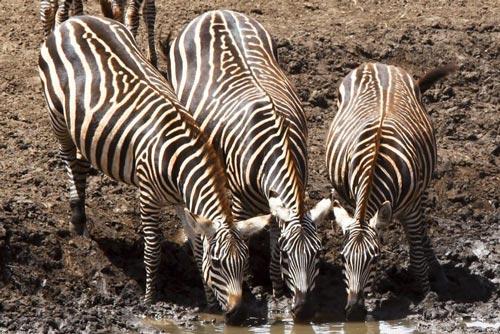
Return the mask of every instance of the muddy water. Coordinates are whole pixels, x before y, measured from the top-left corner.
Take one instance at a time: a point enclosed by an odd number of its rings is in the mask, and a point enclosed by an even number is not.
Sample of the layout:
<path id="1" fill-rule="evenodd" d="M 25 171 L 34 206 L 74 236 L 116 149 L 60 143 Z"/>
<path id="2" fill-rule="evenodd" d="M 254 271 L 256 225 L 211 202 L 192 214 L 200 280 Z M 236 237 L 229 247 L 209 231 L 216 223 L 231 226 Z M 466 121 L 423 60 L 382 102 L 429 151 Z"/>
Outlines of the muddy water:
<path id="1" fill-rule="evenodd" d="M 159 320 L 148 318 L 142 320 L 143 331 L 147 332 L 148 328 L 152 330 L 160 330 L 170 334 L 180 334 L 184 333 L 197 334 L 213 334 L 217 333 L 230 334 L 242 334 L 246 333 L 259 334 L 324 334 L 328 333 L 351 334 L 380 334 L 378 333 L 418 334 L 411 322 L 407 320 L 383 321 L 354 322 L 344 323 L 340 322 L 334 323 L 326 323 L 305 325 L 303 324 L 294 324 L 291 319 L 281 320 L 272 324 L 248 327 L 239 327 L 227 326 L 223 324 L 222 319 L 217 318 L 215 323 L 202 324 L 202 320 L 214 319 L 214 315 L 209 315 L 200 314 L 200 323 L 191 329 L 180 327 L 173 321 L 163 319 Z"/>

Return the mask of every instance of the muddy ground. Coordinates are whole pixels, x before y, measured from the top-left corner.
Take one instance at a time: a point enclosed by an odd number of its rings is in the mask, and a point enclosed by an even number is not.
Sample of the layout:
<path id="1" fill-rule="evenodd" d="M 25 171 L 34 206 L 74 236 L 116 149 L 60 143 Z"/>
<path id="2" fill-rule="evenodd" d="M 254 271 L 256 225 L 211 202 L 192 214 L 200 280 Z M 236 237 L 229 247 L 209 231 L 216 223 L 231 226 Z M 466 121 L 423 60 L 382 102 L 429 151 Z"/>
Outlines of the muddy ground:
<path id="1" fill-rule="evenodd" d="M 500 243 L 500 138 L 499 85 L 500 11 L 497 1 L 310 1 L 302 3 L 287 0 L 250 2 L 222 1 L 208 5 L 203 1 L 190 1 L 180 5 L 175 1 L 157 1 L 159 32 L 176 31 L 194 17 L 210 9 L 225 8 L 241 11 L 259 20 L 277 39 L 281 64 L 294 84 L 304 104 L 309 126 L 310 180 L 307 188 L 311 204 L 330 193 L 324 163 L 324 138 L 335 111 L 336 89 L 341 78 L 361 62 L 374 61 L 400 65 L 417 77 L 434 66 L 449 62 L 460 64 L 458 73 L 427 91 L 424 99 L 435 125 L 439 150 L 439 163 L 425 203 L 426 217 L 436 252 L 451 283 L 450 296 L 432 295 L 421 301 L 411 292 L 411 281 L 405 269 L 408 262 L 408 247 L 399 226 L 393 226 L 383 233 L 384 252 L 367 302 L 374 319 L 410 319 L 421 332 L 435 331 L 478 332 L 465 327 L 464 321 L 476 319 L 491 323 L 499 323 Z M 136 192 L 96 172 L 89 180 L 87 202 L 91 238 L 73 237 L 70 232 L 65 173 L 50 129 L 37 73 L 38 48 L 42 39 L 37 0 L 0 1 L 0 318 L 0 332 L 128 332 L 142 331 L 139 319 L 145 315 L 168 316 L 187 328 L 198 321 L 194 311 L 203 306 L 203 292 L 188 247 L 184 246 L 179 222 L 171 210 L 166 212 L 163 219 L 164 233 L 160 303 L 149 309 L 141 304 L 145 276 L 141 258 L 142 248 Z M 345 296 L 342 280 L 339 253 L 341 231 L 328 220 L 320 228 L 325 252 L 317 290 L 321 292 L 318 318 L 342 321 Z M 265 279 L 257 277 L 255 284 L 265 284 L 252 289 L 264 303 L 270 288 Z M 95 1 L 89 1 L 87 8 L 90 13 L 99 13 Z M 140 42 L 145 47 L 142 28 Z"/>

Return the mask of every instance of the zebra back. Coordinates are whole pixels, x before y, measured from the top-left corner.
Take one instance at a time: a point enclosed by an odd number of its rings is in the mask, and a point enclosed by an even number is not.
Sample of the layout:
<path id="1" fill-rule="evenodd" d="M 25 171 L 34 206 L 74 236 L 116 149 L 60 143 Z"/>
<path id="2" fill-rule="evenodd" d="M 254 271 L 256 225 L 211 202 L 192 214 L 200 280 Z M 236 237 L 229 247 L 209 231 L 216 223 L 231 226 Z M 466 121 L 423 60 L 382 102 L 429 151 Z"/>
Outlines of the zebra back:
<path id="1" fill-rule="evenodd" d="M 430 181 L 436 162 L 436 145 L 434 132 L 430 118 L 422 104 L 419 87 L 408 73 L 398 67 L 378 64 L 363 64 L 346 76 L 340 86 L 340 106 L 328 132 L 326 157 L 329 175 L 336 192 L 352 206 L 356 208 L 354 218 L 359 221 L 365 221 L 375 213 L 384 201 L 389 200 L 396 214 L 412 205 L 416 198 L 420 196 Z"/>
<path id="2" fill-rule="evenodd" d="M 178 102 L 174 93 L 162 76 L 143 56 L 134 41 L 132 34 L 122 24 L 109 19 L 86 16 L 79 16 L 66 21 L 49 37 L 42 47 L 39 61 L 41 77 L 53 127 L 58 137 L 70 136 L 82 156 L 106 174 L 118 180 L 141 187 L 160 203 L 184 203 L 191 212 L 215 222 L 232 223 L 232 217 L 228 200 L 225 194 L 225 175 L 218 156 L 192 118 Z"/>
<path id="3" fill-rule="evenodd" d="M 307 159 L 306 150 L 307 130 L 304 113 L 291 84 L 277 63 L 275 47 L 271 37 L 258 22 L 239 13 L 224 10 L 208 12 L 191 21 L 169 47 L 169 77 L 180 101 L 193 115 L 202 128 L 224 155 L 230 186 L 235 196 L 235 214 L 244 217 L 269 210 L 268 198 L 274 193 L 279 194 L 285 205 L 293 209 L 298 217 L 303 217 L 303 206 L 304 186 L 307 181 Z"/>

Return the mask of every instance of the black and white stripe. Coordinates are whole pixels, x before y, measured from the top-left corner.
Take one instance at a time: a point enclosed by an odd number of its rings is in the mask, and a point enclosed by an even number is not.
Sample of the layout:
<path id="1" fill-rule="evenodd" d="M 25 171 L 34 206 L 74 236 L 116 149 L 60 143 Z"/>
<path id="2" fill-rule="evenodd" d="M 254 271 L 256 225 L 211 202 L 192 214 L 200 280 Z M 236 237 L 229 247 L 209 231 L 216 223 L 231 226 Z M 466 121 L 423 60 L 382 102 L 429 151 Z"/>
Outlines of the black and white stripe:
<path id="1" fill-rule="evenodd" d="M 318 271 L 318 253 L 321 248 L 314 219 L 320 220 L 330 208 L 330 200 L 325 200 L 313 215 L 304 208 L 304 190 L 307 180 L 307 130 L 305 116 L 299 100 L 291 84 L 279 66 L 276 57 L 276 49 L 268 32 L 257 21 L 235 12 L 223 10 L 207 12 L 191 21 L 165 51 L 169 59 L 168 75 L 179 99 L 224 157 L 226 170 L 233 197 L 233 213 L 236 218 L 243 219 L 256 214 L 271 212 L 279 222 L 272 252 L 271 274 L 275 292 L 282 290 L 282 276 L 295 297 L 295 307 L 297 311 L 302 307 L 306 296 L 313 288 Z"/>
<path id="2" fill-rule="evenodd" d="M 143 16 L 146 27 L 148 39 L 148 51 L 151 63 L 157 68 L 157 60 L 156 49 L 154 41 L 154 31 L 156 12 L 155 1 L 153 0 L 99 0 L 102 12 L 107 17 L 126 24 L 136 38 L 139 25 L 139 9 L 143 6 Z M 70 15 L 70 10 L 72 10 L 72 15 L 83 15 L 83 0 L 40 0 L 40 15 L 45 35 L 47 37 L 55 26 L 60 24 L 68 19 Z M 127 1 L 127 10 L 124 16 L 124 10 L 126 1 Z"/>
<path id="3" fill-rule="evenodd" d="M 380 252 L 377 230 L 381 224 L 390 222 L 392 215 L 403 223 L 410 246 L 410 270 L 415 274 L 423 292 L 429 291 L 428 265 L 440 268 L 422 222 L 422 195 L 429 183 L 436 163 L 436 142 L 430 118 L 422 104 L 419 86 L 408 73 L 398 67 L 371 63 L 360 66 L 345 77 L 340 86 L 340 99 L 338 112 L 334 119 L 328 134 L 326 160 L 330 179 L 338 196 L 354 209 L 354 216 L 349 215 L 338 202 L 334 202 L 334 214 L 344 233 L 343 254 L 348 296 L 348 315 L 364 311 L 363 300 L 363 291 L 368 281 L 374 261 Z M 444 70 L 434 81 L 449 73 Z"/>
<path id="4" fill-rule="evenodd" d="M 225 176 L 217 155 L 192 118 L 178 102 L 170 86 L 161 75 L 141 54 L 130 31 L 117 21 L 89 16 L 79 16 L 70 19 L 57 27 L 42 46 L 39 61 L 40 74 L 52 126 L 60 145 L 61 158 L 65 161 L 70 181 L 70 201 L 72 209 L 72 222 L 78 234 L 85 232 L 85 191 L 87 170 L 90 164 L 112 178 L 138 187 L 140 192 L 140 206 L 145 244 L 144 258 L 146 270 L 146 300 L 151 301 L 154 296 L 157 271 L 160 260 L 160 239 L 159 220 L 160 210 L 168 204 L 174 204 L 187 228 L 203 233 L 205 240 L 203 265 L 205 282 L 211 287 L 222 307 L 233 315 L 241 304 L 241 285 L 248 255 L 247 247 L 243 241 L 237 224 L 233 222 L 230 205 L 225 193 Z M 262 221 L 254 219 L 241 224 L 245 227 Z"/>

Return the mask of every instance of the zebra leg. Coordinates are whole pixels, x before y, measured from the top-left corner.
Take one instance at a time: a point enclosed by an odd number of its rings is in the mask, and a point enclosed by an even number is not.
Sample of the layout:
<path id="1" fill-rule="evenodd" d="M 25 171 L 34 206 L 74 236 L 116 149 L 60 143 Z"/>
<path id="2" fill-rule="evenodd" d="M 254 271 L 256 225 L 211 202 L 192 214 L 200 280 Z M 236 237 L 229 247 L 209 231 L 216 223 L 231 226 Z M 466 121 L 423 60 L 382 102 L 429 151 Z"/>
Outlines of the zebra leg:
<path id="1" fill-rule="evenodd" d="M 428 268 L 427 253 L 424 244 L 425 230 L 422 221 L 422 210 L 419 202 L 411 212 L 406 215 L 407 216 L 400 220 L 404 227 L 406 236 L 409 242 L 410 250 L 410 263 L 409 270 L 411 274 L 415 276 L 416 280 L 420 286 L 420 291 L 425 295 L 430 291 L 428 273 Z"/>
<path id="2" fill-rule="evenodd" d="M 140 203 L 140 207 L 142 226 L 145 244 L 144 249 L 144 261 L 146 273 L 146 280 L 145 303 L 152 303 L 155 299 L 157 287 L 157 272 L 160 264 L 161 248 L 160 239 L 161 235 L 159 227 L 159 222 L 161 207 L 151 202 L 148 191 L 141 188 Z"/>
<path id="3" fill-rule="evenodd" d="M 122 23 L 124 22 L 124 0 L 111 0 L 111 8 L 113 19 Z"/>
<path id="4" fill-rule="evenodd" d="M 423 241 L 424 248 L 426 252 L 426 256 L 428 261 L 429 271 L 429 276 L 432 282 L 432 288 L 440 294 L 444 294 L 448 292 L 448 286 L 449 282 L 438 260 L 432 247 L 430 239 L 426 233 L 425 233 Z"/>
<path id="5" fill-rule="evenodd" d="M 72 11 L 72 15 L 84 15 L 83 6 L 83 0 L 74 0 L 73 2 Z"/>
<path id="6" fill-rule="evenodd" d="M 274 297 L 280 297 L 284 295 L 284 285 L 281 273 L 280 252 L 278 240 L 280 234 L 279 225 L 274 221 L 271 225 L 269 233 L 271 251 L 270 270 L 269 268 L 272 285 Z"/>
<path id="7" fill-rule="evenodd" d="M 90 166 L 90 164 L 78 154 L 75 146 L 68 134 L 67 138 L 59 138 L 60 144 L 60 155 L 63 161 L 65 162 L 68 176 L 70 181 L 70 206 L 72 211 L 71 224 L 74 232 L 79 235 L 88 235 L 86 225 L 85 202 L 85 197 L 86 179 Z"/>
<path id="8" fill-rule="evenodd" d="M 197 267 L 202 278 L 205 293 L 207 309 L 210 312 L 215 312 L 220 311 L 220 308 L 216 298 L 211 288 L 208 286 L 203 278 L 204 277 L 203 272 L 203 239 L 201 235 L 197 235 L 197 237 L 191 243 L 191 245 L 197 266 Z"/>
<path id="9" fill-rule="evenodd" d="M 208 311 L 219 311 L 219 306 L 215 296 L 212 290 L 205 282 L 203 270 L 203 246 L 204 238 L 194 230 L 191 226 L 187 221 L 184 210 L 183 206 L 176 206 L 176 212 L 178 216 L 181 220 L 185 232 L 188 238 L 196 263 L 199 272 L 201 277 L 204 288 Z"/>
<path id="10" fill-rule="evenodd" d="M 128 2 L 128 6 L 125 19 L 125 24 L 127 27 L 132 33 L 135 39 L 135 37 L 136 37 L 139 24 L 139 10 L 143 0 L 129 0 Z"/>
<path id="11" fill-rule="evenodd" d="M 55 17 L 57 9 L 57 0 L 41 0 L 40 5 L 40 15 L 44 32 L 44 36 L 47 37 L 50 33 L 54 27 Z"/>
<path id="12" fill-rule="evenodd" d="M 65 21 L 69 18 L 69 10 L 72 4 L 72 0 L 62 0 L 62 1 L 63 2 L 59 3 L 59 6 L 56 17 L 56 25 L 59 25 Z"/>
<path id="13" fill-rule="evenodd" d="M 157 67 L 157 58 L 155 44 L 154 36 L 155 20 L 156 15 L 155 0 L 147 0 L 143 8 L 143 18 L 145 22 L 147 32 L 148 44 L 148 49 L 150 61 L 154 67 Z"/>

